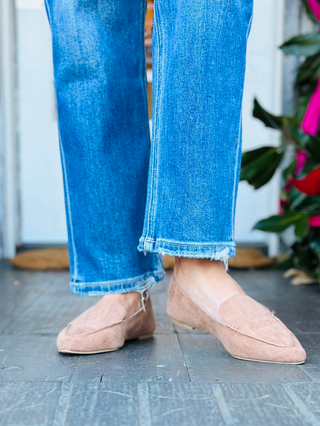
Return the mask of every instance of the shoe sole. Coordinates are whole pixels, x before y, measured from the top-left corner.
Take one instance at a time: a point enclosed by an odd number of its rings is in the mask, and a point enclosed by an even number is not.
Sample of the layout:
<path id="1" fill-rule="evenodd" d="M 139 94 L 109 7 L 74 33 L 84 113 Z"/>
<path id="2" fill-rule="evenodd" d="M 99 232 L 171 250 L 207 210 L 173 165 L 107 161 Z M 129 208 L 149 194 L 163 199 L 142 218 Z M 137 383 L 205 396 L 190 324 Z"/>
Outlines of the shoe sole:
<path id="1" fill-rule="evenodd" d="M 298 362 L 285 362 L 269 361 L 259 360 L 255 359 L 243 358 L 233 355 L 230 353 L 229 353 L 233 358 L 241 360 L 254 362 L 265 363 L 276 364 L 295 365 L 300 365 L 305 363 L 305 360 Z M 171 317 L 169 317 L 173 323 L 179 326 L 189 330 L 193 330 L 196 328 L 183 323 L 178 321 Z"/>
<path id="2" fill-rule="evenodd" d="M 195 328 L 188 325 L 184 323 L 182 323 L 178 321 L 171 317 L 169 317 L 173 323 L 184 328 L 191 330 L 195 329 Z"/>
<path id="3" fill-rule="evenodd" d="M 243 358 L 230 354 L 233 357 L 240 360 L 255 362 L 264 363 L 274 364 L 291 365 L 300 365 L 305 363 L 305 359 L 304 361 L 296 362 L 283 362 L 271 361 L 267 361 L 252 359 Z"/>
<path id="4" fill-rule="evenodd" d="M 95 354 L 111 352 L 119 350 L 122 347 L 117 347 L 119 348 L 108 349 L 96 351 L 91 351 L 87 352 L 83 351 L 76 351 L 60 350 L 59 352 L 63 354 L 85 355 Z M 142 340 L 147 339 L 153 337 L 153 333 L 148 333 L 150 334 L 142 335 L 140 336 L 135 338 L 127 339 L 127 341 L 134 340 L 139 339 L 137 340 Z"/>

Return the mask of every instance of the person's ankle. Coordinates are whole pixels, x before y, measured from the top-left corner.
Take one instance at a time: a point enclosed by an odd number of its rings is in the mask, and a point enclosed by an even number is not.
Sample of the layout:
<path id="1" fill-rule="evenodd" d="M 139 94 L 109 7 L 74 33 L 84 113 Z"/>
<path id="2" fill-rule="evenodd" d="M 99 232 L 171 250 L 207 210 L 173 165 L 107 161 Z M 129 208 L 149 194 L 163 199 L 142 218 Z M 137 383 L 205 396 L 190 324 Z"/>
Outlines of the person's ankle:
<path id="1" fill-rule="evenodd" d="M 180 287 L 195 301 L 218 319 L 220 319 L 219 308 L 222 303 L 234 295 L 244 293 L 241 288 L 225 270 L 224 262 L 207 259 L 197 259 L 179 258 L 174 270 L 174 276 Z"/>
<path id="2" fill-rule="evenodd" d="M 225 268 L 223 262 L 209 259 L 202 259 L 192 258 L 176 257 L 175 260 L 174 274 L 176 278 L 180 283 L 181 280 L 181 285 L 185 285 L 188 281 L 193 286 L 197 286 L 198 280 L 194 278 L 205 279 L 211 279 L 213 274 L 226 274 Z"/>

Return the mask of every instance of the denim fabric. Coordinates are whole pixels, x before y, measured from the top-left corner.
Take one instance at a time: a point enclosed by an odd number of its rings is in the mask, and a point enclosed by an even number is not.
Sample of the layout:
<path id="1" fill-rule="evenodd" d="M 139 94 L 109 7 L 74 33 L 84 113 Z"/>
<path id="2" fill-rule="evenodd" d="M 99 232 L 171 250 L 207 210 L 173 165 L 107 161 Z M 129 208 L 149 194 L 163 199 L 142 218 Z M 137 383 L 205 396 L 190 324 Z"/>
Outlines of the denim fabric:
<path id="1" fill-rule="evenodd" d="M 54 70 L 59 124 L 59 132 L 68 228 L 72 293 L 93 295 L 144 290 L 163 278 L 164 273 L 160 255 L 165 253 L 177 256 L 217 259 L 225 262 L 235 254 L 234 221 L 241 155 L 241 112 L 247 39 L 252 18 L 252 0 L 155 0 L 155 13 L 153 47 L 153 129 L 151 152 L 147 109 L 144 34 L 145 0 L 45 0 L 52 33 Z"/>

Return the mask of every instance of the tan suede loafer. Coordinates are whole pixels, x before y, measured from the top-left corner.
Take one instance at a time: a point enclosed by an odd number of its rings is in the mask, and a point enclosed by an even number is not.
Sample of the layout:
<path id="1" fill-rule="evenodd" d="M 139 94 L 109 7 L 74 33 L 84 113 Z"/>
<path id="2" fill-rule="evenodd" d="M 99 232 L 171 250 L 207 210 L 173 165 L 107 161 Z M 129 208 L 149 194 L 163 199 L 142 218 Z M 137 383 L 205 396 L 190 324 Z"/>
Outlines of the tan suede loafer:
<path id="1" fill-rule="evenodd" d="M 287 327 L 264 306 L 244 294 L 235 295 L 221 304 L 219 311 L 224 322 L 219 321 L 191 299 L 189 295 L 180 287 L 173 275 L 170 284 L 167 308 L 168 315 L 175 324 L 191 329 L 196 328 L 207 332 L 218 338 L 229 353 L 236 358 L 251 361 L 286 364 L 303 364 L 306 359 L 306 353 L 297 339 Z"/>
<path id="2" fill-rule="evenodd" d="M 103 297 L 97 304 L 85 311 L 60 332 L 57 338 L 57 348 L 59 352 L 67 354 L 93 354 L 118 350 L 124 345 L 125 341 L 137 338 L 142 339 L 152 337 L 155 329 L 155 321 L 150 297 L 146 291 L 146 297 L 142 299 L 142 305 L 136 312 L 128 316 L 125 307 L 120 304 L 113 301 L 109 301 L 107 297 Z"/>

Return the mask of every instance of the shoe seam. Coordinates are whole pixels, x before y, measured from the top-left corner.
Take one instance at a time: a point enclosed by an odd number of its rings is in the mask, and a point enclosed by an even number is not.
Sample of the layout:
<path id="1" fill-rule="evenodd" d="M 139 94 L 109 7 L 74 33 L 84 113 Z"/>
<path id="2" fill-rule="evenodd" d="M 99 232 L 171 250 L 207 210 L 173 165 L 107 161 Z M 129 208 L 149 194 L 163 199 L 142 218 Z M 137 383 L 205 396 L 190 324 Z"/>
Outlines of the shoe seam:
<path id="1" fill-rule="evenodd" d="M 279 344 L 275 343 L 259 337 L 246 333 L 233 326 L 227 322 L 226 321 L 226 325 L 232 330 L 240 334 L 251 338 L 260 341 L 277 347 L 290 348 L 294 346 L 294 342 L 292 337 L 290 334 L 291 340 L 291 346 L 287 345 Z M 258 302 L 254 301 L 263 307 L 268 313 L 270 313 L 272 319 L 278 321 L 282 327 L 285 331 L 288 331 L 287 327 L 275 316 L 272 314 L 268 308 Z M 248 295 L 244 294 L 240 294 L 238 295 L 234 295 L 222 303 L 219 309 L 219 312 L 223 318 L 223 316 L 222 312 L 225 304 L 232 299 L 236 297 L 243 296 L 249 297 L 251 299 Z M 291 333 L 290 330 L 289 333 Z"/>
<path id="2" fill-rule="evenodd" d="M 142 311 L 144 311 L 143 307 L 141 306 L 138 310 L 129 316 L 128 318 L 114 322 L 114 323 L 91 332 L 86 333 L 76 334 L 78 336 L 85 336 L 92 335 L 101 331 L 106 330 L 115 326 L 126 323 L 137 315 Z M 71 323 L 67 325 L 66 334 L 70 337 L 72 337 L 75 336 L 68 333 L 68 328 L 73 324 Z M 123 305 L 118 304 L 121 306 Z M 150 302 L 151 304 L 151 299 Z"/>
<path id="3" fill-rule="evenodd" d="M 191 302 L 197 307 L 201 309 L 208 315 L 216 322 L 220 325 L 224 326 L 225 328 L 227 325 L 227 324 L 220 321 L 214 317 L 204 308 L 196 302 L 189 296 L 187 292 L 182 289 L 177 280 L 175 277 L 174 273 L 172 276 L 172 280 L 174 281 L 181 292 L 187 297 L 188 297 Z"/>
<path id="4" fill-rule="evenodd" d="M 182 289 L 174 275 L 172 275 L 172 278 L 175 283 L 183 294 L 186 295 L 193 304 L 204 311 L 211 318 L 217 323 L 220 325 L 224 326 L 224 328 L 228 328 L 233 331 L 244 336 L 251 338 L 258 341 L 272 345 L 278 347 L 286 348 L 290 348 L 290 346 L 277 344 L 260 338 L 255 336 L 250 335 L 243 332 L 242 332 L 226 322 L 227 323 L 223 323 L 218 320 L 204 308 L 200 305 L 191 299 L 191 297 Z M 219 312 L 223 304 L 235 297 L 239 295 L 235 295 L 233 296 L 232 296 L 224 302 L 223 303 L 220 307 Z M 282 324 L 280 320 L 274 316 L 273 315 L 273 319 L 277 319 L 286 330 L 286 327 Z M 268 308 L 264 307 L 266 309 L 269 311 Z M 294 345 L 291 346 L 292 348 Z"/>

